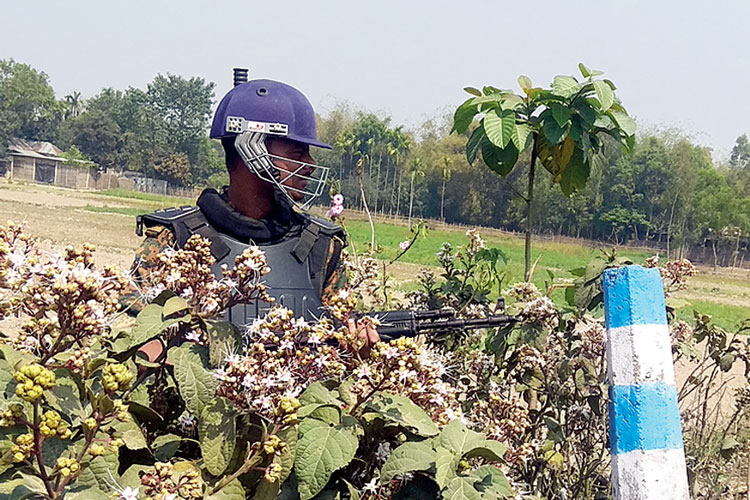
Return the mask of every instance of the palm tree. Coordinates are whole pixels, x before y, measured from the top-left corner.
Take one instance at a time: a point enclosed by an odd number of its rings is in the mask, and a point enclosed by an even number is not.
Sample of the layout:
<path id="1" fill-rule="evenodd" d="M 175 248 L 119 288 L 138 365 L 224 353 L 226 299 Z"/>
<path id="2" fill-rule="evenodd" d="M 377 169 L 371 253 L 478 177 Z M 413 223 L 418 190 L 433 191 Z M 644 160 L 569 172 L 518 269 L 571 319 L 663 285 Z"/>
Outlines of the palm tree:
<path id="1" fill-rule="evenodd" d="M 81 110 L 82 103 L 81 96 L 81 92 L 75 91 L 65 97 L 65 101 L 70 105 L 70 110 L 72 118 L 76 118 Z"/>
<path id="2" fill-rule="evenodd" d="M 415 177 L 420 177 L 424 176 L 424 172 L 421 167 L 422 165 L 422 160 L 419 158 L 415 158 L 413 164 L 411 175 L 410 186 L 410 195 L 409 210 L 408 223 L 410 227 L 411 225 L 412 211 L 413 207 L 414 189 L 414 185 Z"/>
<path id="3" fill-rule="evenodd" d="M 444 202 L 446 183 L 450 180 L 451 172 L 449 168 L 451 161 L 448 157 L 443 157 L 442 180 L 442 191 L 441 195 L 440 218 L 441 220 L 445 221 L 444 214 Z"/>

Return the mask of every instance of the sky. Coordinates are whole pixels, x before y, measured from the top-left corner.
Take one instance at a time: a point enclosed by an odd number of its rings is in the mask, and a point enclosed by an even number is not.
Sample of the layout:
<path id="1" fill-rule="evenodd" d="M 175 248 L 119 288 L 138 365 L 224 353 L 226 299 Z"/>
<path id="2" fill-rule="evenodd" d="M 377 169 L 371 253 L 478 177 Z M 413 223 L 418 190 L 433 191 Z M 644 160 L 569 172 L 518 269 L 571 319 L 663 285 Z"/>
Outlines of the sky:
<path id="1" fill-rule="evenodd" d="M 750 45 L 750 3 L 746 0 L 723 1 L 689 0 L 494 1 L 392 0 L 270 0 L 262 1 L 137 0 L 113 2 L 87 0 L 18 2 L 2 0 L 3 25 L 0 29 L 0 59 L 12 58 L 47 73 L 58 98 L 77 90 L 87 99 L 105 88 L 145 87 L 158 73 L 199 76 L 216 83 L 217 100 L 232 87 L 232 66 L 249 67 L 251 78 L 269 78 L 288 82 L 304 92 L 319 112 L 325 113 L 341 102 L 392 117 L 392 123 L 414 128 L 427 119 L 449 112 L 467 97 L 462 87 L 490 85 L 518 90 L 517 77 L 525 73 L 537 85 L 548 86 L 556 74 L 576 74 L 579 61 L 600 70 L 618 86 L 617 95 L 642 129 L 679 128 L 700 144 L 711 147 L 716 159 L 725 159 L 739 134 L 750 133 L 750 61 L 747 56 Z"/>

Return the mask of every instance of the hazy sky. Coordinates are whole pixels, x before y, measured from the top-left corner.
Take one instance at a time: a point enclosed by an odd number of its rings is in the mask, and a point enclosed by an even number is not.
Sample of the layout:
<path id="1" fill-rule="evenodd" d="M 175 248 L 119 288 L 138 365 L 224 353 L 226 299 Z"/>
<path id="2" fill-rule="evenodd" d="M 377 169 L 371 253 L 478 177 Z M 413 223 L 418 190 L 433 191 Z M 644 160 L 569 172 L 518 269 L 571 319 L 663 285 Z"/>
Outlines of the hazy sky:
<path id="1" fill-rule="evenodd" d="M 618 85 L 618 95 L 641 127 L 664 126 L 682 128 L 700 143 L 713 147 L 719 158 L 726 157 L 737 136 L 750 131 L 750 60 L 750 1 L 693 0 L 499 1 L 476 0 L 469 2 L 433 0 L 239 1 L 49 1 L 23 2 L 3 0 L 0 33 L 0 58 L 15 58 L 47 73 L 59 98 L 77 89 L 87 98 L 106 88 L 144 87 L 158 72 L 201 77 L 216 83 L 217 100 L 231 87 L 231 67 L 249 66 L 252 76 L 283 80 L 302 89 L 320 112 L 331 108 L 339 100 L 391 115 L 394 121 L 411 127 L 465 100 L 464 85 L 515 88 L 518 74 L 528 74 L 535 83 L 548 85 L 556 74 L 577 74 L 577 62 L 602 70 Z"/>

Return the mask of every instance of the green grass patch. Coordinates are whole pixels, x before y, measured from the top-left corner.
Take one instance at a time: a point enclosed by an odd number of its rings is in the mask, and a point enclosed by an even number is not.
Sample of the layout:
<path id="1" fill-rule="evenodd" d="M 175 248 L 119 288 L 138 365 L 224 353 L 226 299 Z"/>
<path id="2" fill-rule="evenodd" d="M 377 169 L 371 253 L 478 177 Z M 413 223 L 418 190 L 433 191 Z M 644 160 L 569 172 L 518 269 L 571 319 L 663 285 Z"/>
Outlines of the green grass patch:
<path id="1" fill-rule="evenodd" d="M 699 300 L 691 300 L 689 305 L 682 307 L 677 310 L 677 318 L 692 324 L 694 317 L 694 311 L 696 310 L 703 314 L 711 315 L 716 325 L 728 331 L 736 331 L 744 319 L 750 319 L 750 311 L 747 307 L 724 304 L 720 304 L 715 302 Z"/>
<path id="2" fill-rule="evenodd" d="M 579 244 L 575 244 L 538 240 L 532 243 L 532 258 L 538 261 L 533 278 L 534 283 L 541 289 L 550 278 L 546 270 L 551 270 L 555 277 L 571 277 L 569 270 L 586 265 L 594 257 L 600 254 L 600 250 Z M 449 242 L 455 250 L 463 246 L 469 241 L 465 235 L 465 229 L 453 230 L 430 230 L 425 238 L 419 238 L 408 252 L 402 257 L 400 261 L 429 266 L 438 266 L 436 255 L 444 242 Z M 506 286 L 523 280 L 524 270 L 524 239 L 516 237 L 494 237 L 485 237 L 486 246 L 498 248 L 503 251 L 507 259 L 507 271 Z M 399 243 L 413 236 L 407 227 L 380 223 L 376 223 L 376 240 L 383 250 L 377 257 L 383 259 L 393 259 L 399 252 Z M 350 239 L 358 251 L 364 250 L 370 242 L 370 230 L 369 223 L 365 221 L 351 221 L 346 224 Z M 638 250 L 624 249 L 618 250 L 618 254 L 629 257 L 636 263 L 642 263 L 651 255 L 647 252 Z"/>
<path id="3" fill-rule="evenodd" d="M 196 199 L 182 197 L 161 195 L 123 189 L 108 189 L 110 190 L 97 191 L 92 194 L 109 197 L 145 201 L 150 202 L 160 205 L 156 208 L 166 207 L 188 205 L 194 205 Z"/>

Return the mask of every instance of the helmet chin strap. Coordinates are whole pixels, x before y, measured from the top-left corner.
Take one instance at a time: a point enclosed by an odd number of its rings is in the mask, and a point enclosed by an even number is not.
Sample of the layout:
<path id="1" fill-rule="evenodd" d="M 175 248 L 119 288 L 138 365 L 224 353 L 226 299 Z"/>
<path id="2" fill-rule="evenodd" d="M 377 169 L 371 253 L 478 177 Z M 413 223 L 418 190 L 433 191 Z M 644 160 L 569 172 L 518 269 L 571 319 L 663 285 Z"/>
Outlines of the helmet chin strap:
<path id="1" fill-rule="evenodd" d="M 292 205 L 302 210 L 307 210 L 314 199 L 322 193 L 327 177 L 329 168 L 317 165 L 313 165 L 282 157 L 272 155 L 268 152 L 265 142 L 267 134 L 258 132 L 245 131 L 236 136 L 235 147 L 247 168 L 261 179 L 272 184 L 274 188 L 282 193 Z M 282 170 L 288 174 L 283 182 L 287 182 L 295 177 L 303 179 L 309 183 L 313 183 L 315 189 L 311 191 L 292 187 L 281 183 L 281 174 Z M 277 158 L 283 161 L 294 163 L 300 165 L 295 171 L 287 171 L 277 166 L 273 163 L 273 158 Z M 310 166 L 320 171 L 320 177 L 316 178 L 298 173 L 303 170 L 306 166 Z M 297 192 L 308 198 L 301 202 L 295 200 L 289 192 Z"/>

